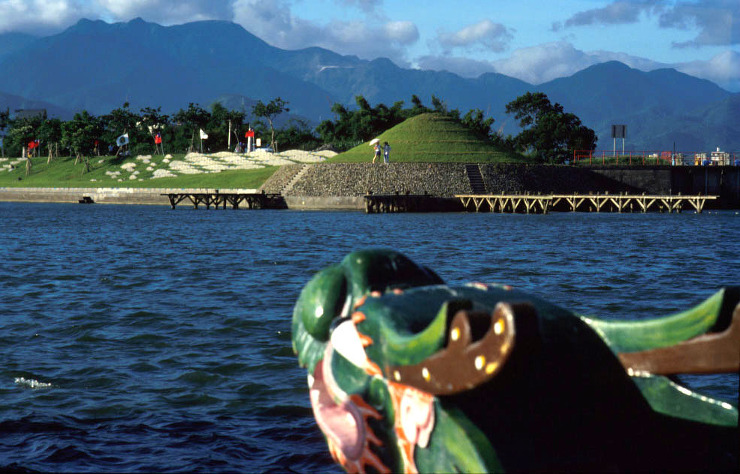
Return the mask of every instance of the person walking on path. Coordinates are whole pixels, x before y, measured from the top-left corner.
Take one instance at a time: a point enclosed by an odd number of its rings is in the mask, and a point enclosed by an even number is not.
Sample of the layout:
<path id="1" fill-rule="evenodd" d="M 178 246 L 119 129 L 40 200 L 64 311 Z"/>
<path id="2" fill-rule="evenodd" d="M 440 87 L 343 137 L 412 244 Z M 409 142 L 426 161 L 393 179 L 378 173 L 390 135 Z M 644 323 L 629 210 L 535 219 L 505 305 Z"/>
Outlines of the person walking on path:
<path id="1" fill-rule="evenodd" d="M 372 163 L 374 164 L 377 158 L 378 159 L 379 159 L 381 155 L 381 148 L 379 144 L 380 143 L 375 143 L 374 148 L 374 155 Z"/>
<path id="2" fill-rule="evenodd" d="M 386 142 L 388 141 L 384 142 L 383 150 L 384 158 L 384 163 L 387 164 L 389 163 L 389 157 L 391 149 L 391 148 L 388 142 Z"/>

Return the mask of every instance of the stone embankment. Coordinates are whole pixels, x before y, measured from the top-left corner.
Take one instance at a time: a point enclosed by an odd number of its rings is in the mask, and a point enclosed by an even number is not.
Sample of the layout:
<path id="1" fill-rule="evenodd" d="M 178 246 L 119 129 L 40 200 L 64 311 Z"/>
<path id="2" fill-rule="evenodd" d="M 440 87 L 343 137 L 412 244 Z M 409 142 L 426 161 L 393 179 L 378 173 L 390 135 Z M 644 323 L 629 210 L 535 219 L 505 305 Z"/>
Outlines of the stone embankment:
<path id="1" fill-rule="evenodd" d="M 683 166 L 581 167 L 517 164 L 480 164 L 486 194 L 515 193 L 540 194 L 592 194 L 617 193 L 662 195 L 679 194 L 719 195 L 721 207 L 740 207 L 740 167 L 697 167 Z M 304 171 L 303 165 L 283 166 L 260 188 L 268 192 L 283 193 L 289 208 L 364 208 L 363 196 L 368 193 L 379 194 L 427 194 L 443 197 L 473 193 L 464 164 L 448 163 L 410 163 L 372 164 L 368 163 L 342 164 L 325 163 L 312 165 Z M 293 179 L 300 173 L 298 181 Z"/>
<path id="2" fill-rule="evenodd" d="M 646 166 L 618 167 L 581 167 L 514 164 L 480 164 L 479 168 L 486 194 L 515 193 L 538 194 L 592 194 L 617 193 L 663 195 L 717 195 L 719 207 L 740 209 L 740 167 Z M 269 193 L 281 193 L 290 209 L 365 209 L 365 194 L 426 194 L 450 199 L 457 194 L 474 194 L 464 163 L 393 163 L 387 164 L 355 163 L 349 164 L 319 163 L 282 166 L 259 190 Z M 77 202 L 87 196 L 97 203 L 170 205 L 163 193 L 200 192 L 215 192 L 211 189 L 188 190 L 164 188 L 0 188 L 0 201 L 51 202 Z M 235 190 L 228 191 L 249 193 L 259 191 L 250 189 Z"/>
<path id="3" fill-rule="evenodd" d="M 442 196 L 450 196 L 469 191 L 470 186 L 463 166 L 456 164 L 399 163 L 383 164 L 354 163 L 350 164 L 327 163 L 319 165 L 311 165 L 298 182 L 293 185 L 285 195 L 318 197 L 327 196 L 361 196 L 369 192 L 380 194 L 404 193 L 419 194 L 427 193 Z M 287 166 L 280 169 L 263 187 L 267 192 L 284 192 L 278 185 L 284 181 L 283 175 L 294 173 L 294 166 Z"/>

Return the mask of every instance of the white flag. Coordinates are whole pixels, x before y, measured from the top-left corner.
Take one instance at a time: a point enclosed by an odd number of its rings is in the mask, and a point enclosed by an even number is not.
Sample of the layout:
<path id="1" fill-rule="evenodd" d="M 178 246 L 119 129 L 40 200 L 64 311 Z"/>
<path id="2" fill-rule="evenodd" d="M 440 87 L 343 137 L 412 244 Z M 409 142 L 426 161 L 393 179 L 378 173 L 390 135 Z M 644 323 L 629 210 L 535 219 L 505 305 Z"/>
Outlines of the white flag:
<path id="1" fill-rule="evenodd" d="M 118 137 L 116 141 L 117 146 L 121 147 L 122 146 L 127 145 L 129 142 L 129 138 L 128 133 L 127 133 Z"/>
<path id="2" fill-rule="evenodd" d="M 208 134 L 201 129 L 200 130 L 200 138 L 203 139 L 208 139 Z"/>

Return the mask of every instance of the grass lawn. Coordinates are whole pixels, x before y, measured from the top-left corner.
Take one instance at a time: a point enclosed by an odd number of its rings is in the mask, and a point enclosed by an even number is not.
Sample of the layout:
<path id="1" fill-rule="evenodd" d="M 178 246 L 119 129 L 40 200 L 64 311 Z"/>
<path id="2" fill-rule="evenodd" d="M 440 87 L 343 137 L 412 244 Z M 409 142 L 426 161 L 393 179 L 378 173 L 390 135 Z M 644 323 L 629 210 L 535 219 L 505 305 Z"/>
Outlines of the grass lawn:
<path id="1" fill-rule="evenodd" d="M 152 178 L 156 169 L 167 169 L 167 163 L 163 163 L 164 156 L 151 156 L 149 163 L 131 157 L 121 161 L 109 156 L 90 158 L 90 172 L 85 172 L 84 163 L 74 164 L 75 157 L 60 157 L 47 164 L 47 157 L 32 158 L 33 164 L 30 175 L 26 176 L 26 161 L 15 158 L 0 162 L 0 166 L 16 162 L 15 169 L 9 171 L 7 166 L 0 168 L 0 187 L 88 187 L 193 188 L 256 189 L 276 171 L 276 166 L 244 170 L 232 170 L 195 174 L 183 174 L 173 177 Z M 172 156 L 172 161 L 184 159 L 184 154 Z M 137 171 L 135 179 L 131 179 L 133 171 Z"/>
<path id="2" fill-rule="evenodd" d="M 26 177 L 26 159 L 0 158 L 0 187 L 42 187 L 51 188 L 110 187 L 255 189 L 262 185 L 278 168 L 279 161 L 262 161 L 218 154 L 185 158 L 184 154 L 162 156 L 130 157 L 120 160 L 110 156 L 89 157 L 90 170 L 86 172 L 84 163 L 74 164 L 75 157 L 58 157 L 48 164 L 46 156 L 32 158 L 31 173 Z M 455 120 L 441 114 L 424 114 L 411 118 L 381 134 L 379 138 L 381 143 L 388 141 L 392 148 L 390 162 L 419 162 L 514 163 L 528 161 L 521 155 L 501 150 L 491 143 L 480 139 Z M 327 160 L 336 163 L 372 162 L 373 148 L 365 143 Z M 176 173 L 175 177 L 160 177 L 169 173 Z"/>
<path id="3" fill-rule="evenodd" d="M 423 114 L 411 118 L 379 135 L 381 145 L 387 141 L 391 145 L 390 162 L 454 162 L 477 163 L 515 163 L 527 161 L 524 157 L 518 154 L 503 151 L 490 142 L 483 141 L 452 118 L 437 114 Z M 373 158 L 373 148 L 366 142 L 355 147 L 328 160 L 329 162 L 342 163 L 371 162 Z"/>

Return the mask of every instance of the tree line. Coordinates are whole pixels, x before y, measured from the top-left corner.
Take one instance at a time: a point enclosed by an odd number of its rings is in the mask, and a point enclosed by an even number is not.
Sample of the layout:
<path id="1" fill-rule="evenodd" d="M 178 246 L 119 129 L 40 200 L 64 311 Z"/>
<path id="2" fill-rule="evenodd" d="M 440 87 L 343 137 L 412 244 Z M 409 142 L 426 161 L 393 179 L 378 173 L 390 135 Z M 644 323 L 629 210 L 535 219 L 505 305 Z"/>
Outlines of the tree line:
<path id="1" fill-rule="evenodd" d="M 433 95 L 431 107 L 424 106 L 418 96 L 412 95 L 410 108 L 404 108 L 404 101 L 395 102 L 390 108 L 382 103 L 373 108 L 362 95 L 355 97 L 356 107 L 353 111 L 340 104 L 334 104 L 332 111 L 338 119 L 324 121 L 316 129 L 324 143 L 331 143 L 340 149 L 346 149 L 368 140 L 373 137 L 415 115 L 432 112 L 446 115 L 458 121 L 465 127 L 477 135 L 479 139 L 490 141 L 503 150 L 521 153 L 539 162 L 562 163 L 572 155 L 573 150 L 595 150 L 597 137 L 593 130 L 585 126 L 577 116 L 571 113 L 566 113 L 561 105 L 551 103 L 546 94 L 529 92 L 506 104 L 506 114 L 513 114 L 522 130 L 519 134 L 504 136 L 501 129 L 494 131 L 495 118 L 487 117 L 481 109 L 472 109 L 463 114 L 457 109 L 449 109 L 443 100 Z"/>
<path id="2" fill-rule="evenodd" d="M 84 110 L 75 114 L 71 120 L 63 121 L 57 118 L 47 118 L 41 115 L 27 116 L 10 119 L 9 111 L 0 112 L 0 132 L 7 130 L 4 145 L 4 153 L 10 156 L 20 156 L 29 151 L 32 155 L 47 154 L 50 161 L 62 153 L 79 158 L 100 155 L 114 155 L 118 150 L 117 139 L 128 134 L 129 152 L 139 154 L 151 154 L 161 150 L 171 154 L 197 150 L 201 129 L 208 135 L 207 146 L 211 151 L 225 150 L 230 142 L 234 146 L 240 142 L 246 142 L 245 133 L 249 127 L 255 130 L 257 136 L 268 136 L 275 115 L 287 110 L 285 102 L 278 98 L 267 104 L 258 101 L 251 114 L 258 119 L 251 124 L 245 122 L 247 115 L 246 111 L 229 110 L 216 101 L 209 111 L 194 103 L 172 115 L 163 114 L 160 108 L 144 107 L 137 114 L 127 103 L 105 115 L 95 116 Z M 286 144 L 292 145 L 296 137 L 312 134 L 306 122 L 294 118 L 284 127 L 285 137 L 292 137 Z"/>
<path id="3" fill-rule="evenodd" d="M 463 113 L 456 109 L 449 109 L 442 99 L 432 95 L 430 107 L 425 106 L 416 94 L 412 96 L 408 108 L 402 100 L 390 106 L 380 103 L 374 107 L 362 96 L 356 96 L 353 110 L 337 102 L 331 107 L 336 119 L 323 121 L 313 130 L 305 120 L 292 118 L 276 129 L 275 120 L 281 114 L 289 111 L 288 102 L 278 97 L 267 103 L 259 101 L 253 106 L 249 117 L 245 110 L 229 110 L 220 103 L 214 103 L 209 111 L 194 103 L 172 115 L 163 114 L 160 108 L 145 107 L 135 113 L 127 103 L 103 116 L 95 116 L 85 111 L 79 112 L 69 121 L 38 116 L 11 119 L 8 111 L 0 112 L 0 132 L 7 130 L 3 152 L 9 156 L 46 155 L 49 163 L 61 153 L 74 157 L 89 167 L 88 157 L 99 155 L 116 155 L 120 149 L 116 143 L 118 137 L 128 134 L 128 151 L 133 154 L 176 153 L 198 150 L 201 129 L 208 135 L 204 146 L 209 151 L 221 151 L 246 140 L 245 133 L 251 127 L 257 136 L 269 137 L 274 150 L 279 143 L 281 149 L 296 148 L 310 150 L 326 144 L 341 152 L 372 138 L 415 115 L 432 112 L 449 115 L 484 140 L 491 141 L 503 149 L 522 153 L 539 162 L 562 162 L 575 150 L 595 150 L 597 137 L 593 131 L 583 125 L 577 116 L 565 112 L 560 104 L 552 104 L 544 93 L 527 93 L 506 105 L 506 113 L 514 115 L 522 130 L 517 136 L 506 136 L 494 130 L 495 118 L 487 117 L 479 108 Z"/>

